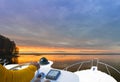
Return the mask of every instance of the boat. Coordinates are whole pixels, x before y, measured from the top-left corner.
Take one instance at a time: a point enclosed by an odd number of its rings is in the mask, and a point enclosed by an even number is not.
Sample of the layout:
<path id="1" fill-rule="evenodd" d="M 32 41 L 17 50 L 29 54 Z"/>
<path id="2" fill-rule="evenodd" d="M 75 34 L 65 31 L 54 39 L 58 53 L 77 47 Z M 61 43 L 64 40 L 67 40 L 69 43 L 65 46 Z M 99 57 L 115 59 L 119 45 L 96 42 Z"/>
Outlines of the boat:
<path id="1" fill-rule="evenodd" d="M 116 79 L 112 76 L 112 74 L 111 70 L 114 70 L 120 77 L 120 71 L 119 71 L 115 68 L 107 64 L 102 62 L 98 59 L 94 59 L 92 60 L 84 61 L 75 63 L 71 65 L 66 67 L 67 68 L 61 69 L 52 68 L 52 66 L 54 62 L 48 60 L 48 63 L 44 65 L 41 64 L 40 70 L 39 68 L 35 73 L 35 74 L 34 78 L 30 81 L 33 82 L 34 82 L 34 81 L 38 75 L 41 75 L 42 77 L 42 81 L 40 82 L 44 82 L 44 80 L 48 79 L 52 81 L 50 82 L 116 82 L 120 81 Z M 29 64 L 30 63 L 25 63 L 27 64 L 13 64 L 5 65 L 6 68 L 10 70 L 18 70 L 26 68 Z M 99 71 L 99 67 L 100 65 L 105 66 L 105 67 L 107 71 L 105 72 L 104 72 L 100 70 Z M 77 69 L 77 71 L 72 72 L 68 70 L 73 67 L 75 68 L 76 64 L 78 66 Z M 90 68 L 84 69 L 82 69 L 82 66 L 84 66 L 84 64 L 89 64 L 90 66 Z"/>

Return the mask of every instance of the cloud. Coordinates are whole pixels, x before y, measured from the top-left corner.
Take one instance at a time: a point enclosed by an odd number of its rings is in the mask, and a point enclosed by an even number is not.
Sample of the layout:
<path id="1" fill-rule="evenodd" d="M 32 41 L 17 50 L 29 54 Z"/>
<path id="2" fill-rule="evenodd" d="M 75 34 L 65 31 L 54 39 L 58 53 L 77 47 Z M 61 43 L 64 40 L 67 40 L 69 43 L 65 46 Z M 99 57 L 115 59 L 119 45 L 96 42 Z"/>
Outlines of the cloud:
<path id="1" fill-rule="evenodd" d="M 35 0 L 37 1 L 31 0 L 22 0 L 18 1 L 14 0 L 10 1 L 6 0 L 1 0 L 0 3 L 0 18 L 1 16 L 0 23 L 0 33 L 9 37 L 17 42 L 17 44 L 22 45 L 48 46 L 65 47 L 89 48 L 91 48 L 106 49 L 115 47 L 118 48 L 115 43 L 117 43 L 120 41 L 119 37 L 119 33 L 120 29 L 119 30 L 120 23 L 119 25 L 120 18 L 119 13 L 120 15 L 120 1 L 118 0 L 71 0 L 73 1 L 65 0 L 59 0 L 61 1 L 53 0 Z"/>

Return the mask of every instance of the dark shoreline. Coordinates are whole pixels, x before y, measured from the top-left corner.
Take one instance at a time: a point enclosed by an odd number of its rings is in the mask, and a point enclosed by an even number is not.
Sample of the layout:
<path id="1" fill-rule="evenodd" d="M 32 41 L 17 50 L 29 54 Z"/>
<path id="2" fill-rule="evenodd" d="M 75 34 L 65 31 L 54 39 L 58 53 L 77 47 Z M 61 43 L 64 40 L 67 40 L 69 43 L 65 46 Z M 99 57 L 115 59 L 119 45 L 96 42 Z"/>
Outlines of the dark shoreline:
<path id="1" fill-rule="evenodd" d="M 19 53 L 19 55 L 114 55 L 112 54 L 116 55 L 120 55 L 120 53 Z"/>

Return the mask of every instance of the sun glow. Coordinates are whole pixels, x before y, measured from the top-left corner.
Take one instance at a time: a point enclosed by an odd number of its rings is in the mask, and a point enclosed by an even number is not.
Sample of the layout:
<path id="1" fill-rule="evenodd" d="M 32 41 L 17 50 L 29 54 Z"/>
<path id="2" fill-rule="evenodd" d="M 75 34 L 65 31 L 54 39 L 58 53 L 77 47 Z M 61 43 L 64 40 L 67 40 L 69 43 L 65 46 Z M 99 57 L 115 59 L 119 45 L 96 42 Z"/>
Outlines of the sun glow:
<path id="1" fill-rule="evenodd" d="M 18 46 L 19 48 L 19 52 L 22 53 L 28 53 L 26 52 L 33 53 L 52 53 L 50 52 L 54 53 L 58 53 L 56 52 L 63 53 L 96 53 L 107 52 L 107 50 L 101 50 L 93 49 L 89 49 L 75 48 L 65 48 L 61 47 L 63 48 L 59 47 L 41 47 L 27 46 Z"/>

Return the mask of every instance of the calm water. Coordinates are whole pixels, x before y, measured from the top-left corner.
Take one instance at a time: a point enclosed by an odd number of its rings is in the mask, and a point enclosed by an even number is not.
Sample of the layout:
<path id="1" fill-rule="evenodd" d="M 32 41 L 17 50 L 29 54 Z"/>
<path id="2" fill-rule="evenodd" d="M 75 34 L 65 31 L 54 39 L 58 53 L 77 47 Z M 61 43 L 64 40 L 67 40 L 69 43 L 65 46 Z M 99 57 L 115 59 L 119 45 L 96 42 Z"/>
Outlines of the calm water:
<path id="1" fill-rule="evenodd" d="M 53 61 L 54 63 L 52 66 L 52 67 L 60 69 L 63 69 L 68 66 L 74 63 L 75 63 L 85 60 L 91 60 L 96 58 L 100 60 L 99 61 L 106 63 L 114 67 L 118 70 L 120 71 L 120 55 L 38 55 L 40 56 L 34 55 L 20 55 L 18 58 L 18 63 L 24 63 L 32 61 L 39 61 L 41 57 L 45 57 L 49 60 Z M 113 76 L 119 81 L 117 82 L 120 82 L 120 75 L 115 73 L 116 72 L 112 71 Z M 75 68 L 71 69 L 70 70 L 70 71 L 74 71 L 77 69 Z M 101 67 L 100 69 L 103 69 L 103 71 L 106 71 L 105 68 Z M 84 68 L 88 66 L 89 64 L 85 66 L 84 67 Z"/>

